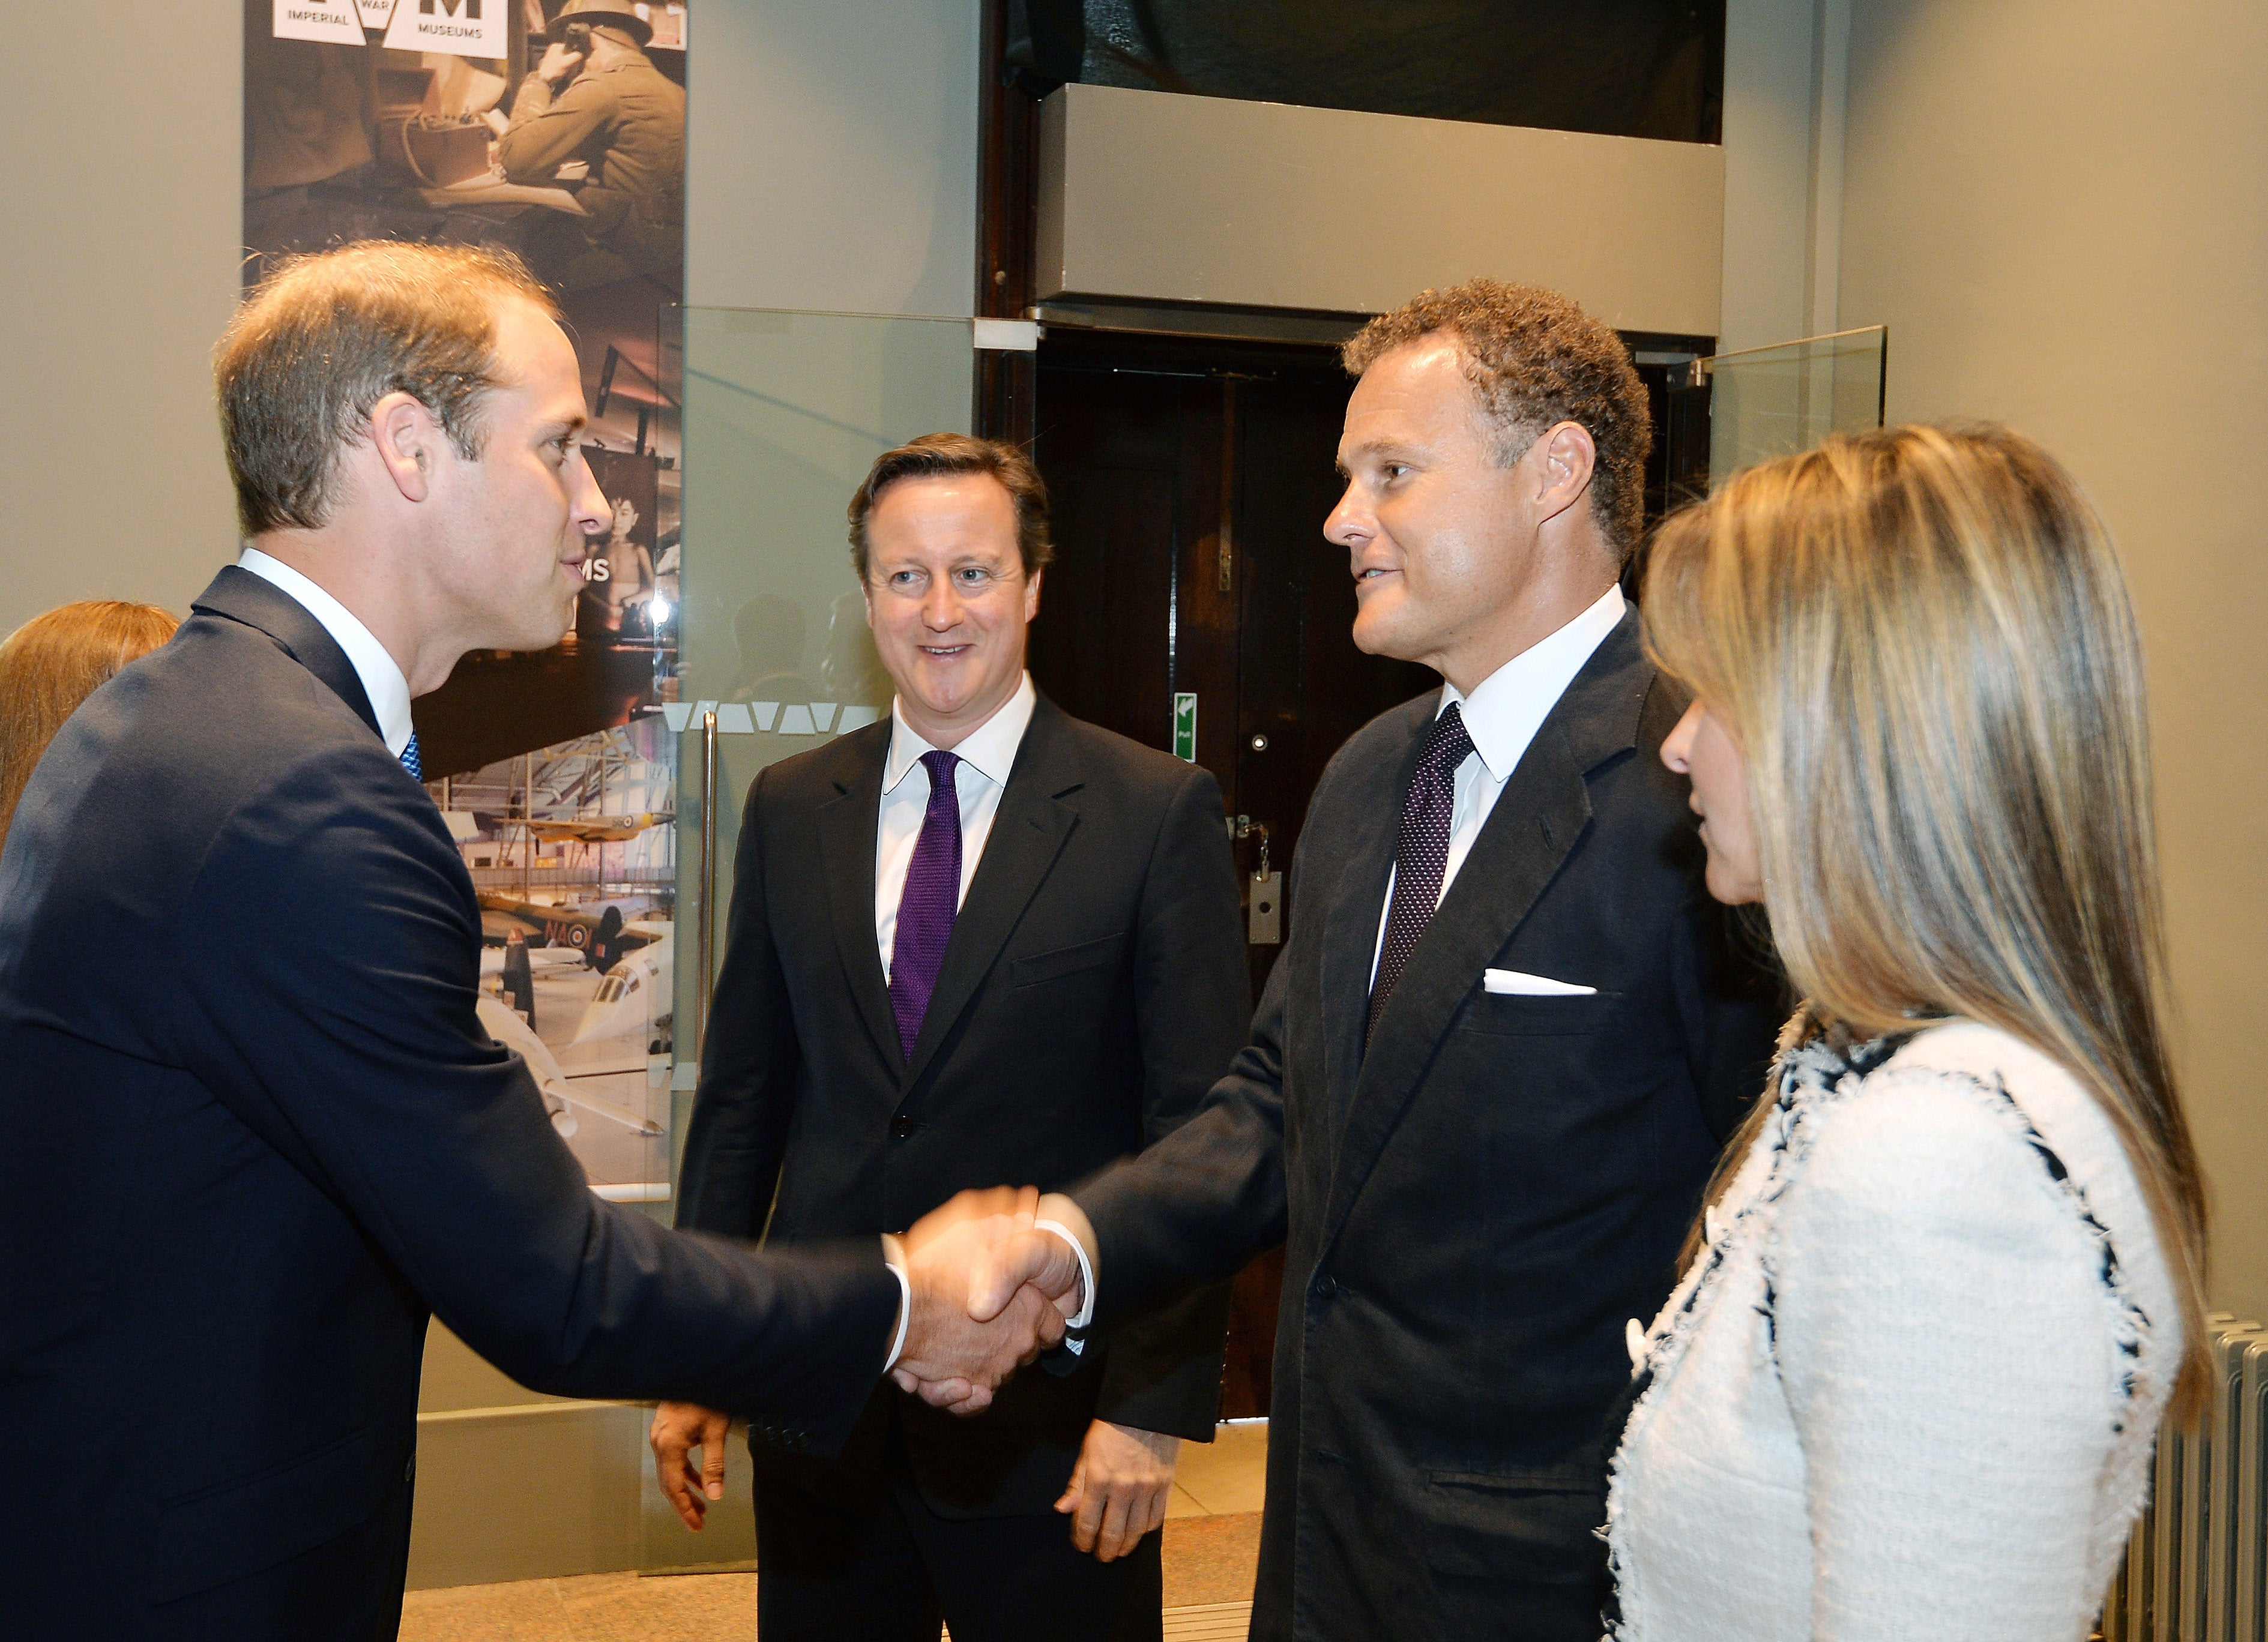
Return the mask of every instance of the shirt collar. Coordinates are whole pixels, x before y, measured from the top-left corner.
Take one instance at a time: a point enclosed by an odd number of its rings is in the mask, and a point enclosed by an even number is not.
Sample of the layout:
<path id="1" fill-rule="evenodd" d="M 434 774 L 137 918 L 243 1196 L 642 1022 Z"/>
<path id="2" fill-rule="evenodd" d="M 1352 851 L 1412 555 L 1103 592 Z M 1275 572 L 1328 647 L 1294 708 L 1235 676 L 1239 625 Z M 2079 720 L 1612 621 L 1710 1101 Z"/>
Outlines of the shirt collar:
<path id="1" fill-rule="evenodd" d="M 1544 719 L 1597 647 L 1621 620 L 1626 605 L 1618 583 L 1566 624 L 1499 667 L 1467 698 L 1445 681 L 1440 713 L 1458 703 L 1466 730 L 1491 779 L 1499 783 L 1507 779 Z"/>
<path id="2" fill-rule="evenodd" d="M 1035 707 L 1035 689 L 1027 671 L 1014 693 L 990 718 L 951 750 L 961 759 L 997 786 L 1004 787 Z M 892 737 L 884 775 L 884 793 L 893 792 L 923 755 L 935 749 L 907 724 L 901 699 L 894 699 Z"/>
<path id="3" fill-rule="evenodd" d="M 245 547 L 238 561 L 239 567 L 268 581 L 303 606 L 342 648 L 355 670 L 376 716 L 380 734 L 390 752 L 399 758 L 413 733 L 410 698 L 404 675 L 389 653 L 364 624 L 330 594 L 300 571 L 255 548 Z"/>

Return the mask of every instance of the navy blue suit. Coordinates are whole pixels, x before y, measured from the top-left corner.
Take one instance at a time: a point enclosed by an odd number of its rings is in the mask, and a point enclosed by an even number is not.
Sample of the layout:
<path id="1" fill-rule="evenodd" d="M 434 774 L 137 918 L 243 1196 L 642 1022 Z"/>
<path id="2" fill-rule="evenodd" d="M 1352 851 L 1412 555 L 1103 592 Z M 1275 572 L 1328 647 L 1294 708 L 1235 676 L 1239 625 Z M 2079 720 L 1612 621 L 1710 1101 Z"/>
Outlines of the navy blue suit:
<path id="1" fill-rule="evenodd" d="M 783 1258 L 718 1239 L 675 1234 L 594 1196 L 549 1123 L 523 1063 L 491 1041 L 475 1015 L 480 919 L 468 875 L 431 799 L 387 752 L 346 655 L 301 605 L 233 567 L 221 572 L 172 643 L 105 685 L 64 727 L 30 781 L 0 863 L 0 1582 L 11 1634 L 64 1638 L 366 1638 L 395 1633 L 407 1550 L 420 1358 L 429 1311 L 519 1382 L 563 1396 L 686 1399 L 748 1413 L 793 1443 L 828 1452 L 849 1433 L 880 1374 L 900 1293 L 873 1243 Z"/>
<path id="2" fill-rule="evenodd" d="M 1365 1043 L 1372 971 L 1404 795 L 1440 700 L 1432 693 L 1379 716 L 1336 754 L 1316 788 L 1292 868 L 1292 939 L 1273 971 L 1246 1046 L 1203 1111 L 1150 1150 L 1075 1192 L 1099 1239 L 1097 1331 L 1279 1241 L 1287 1250 L 1275 1357 L 1265 1514 L 1251 1634 L 1256 1642 L 1428 1642 L 1442 1637 L 1596 1642 L 1604 1582 L 1606 1423 L 1631 1382 L 1624 1323 L 1653 1317 L 1670 1288 L 1675 1253 L 1721 1144 L 1761 1088 L 1780 1001 L 1772 975 L 1741 958 L 1701 882 L 1702 853 L 1686 786 L 1658 757 L 1685 700 L 1644 656 L 1634 609 L 1595 649 L 1528 744 Z M 1594 986 L 1582 997 L 1499 994 L 1485 989 L 1491 967 Z"/>

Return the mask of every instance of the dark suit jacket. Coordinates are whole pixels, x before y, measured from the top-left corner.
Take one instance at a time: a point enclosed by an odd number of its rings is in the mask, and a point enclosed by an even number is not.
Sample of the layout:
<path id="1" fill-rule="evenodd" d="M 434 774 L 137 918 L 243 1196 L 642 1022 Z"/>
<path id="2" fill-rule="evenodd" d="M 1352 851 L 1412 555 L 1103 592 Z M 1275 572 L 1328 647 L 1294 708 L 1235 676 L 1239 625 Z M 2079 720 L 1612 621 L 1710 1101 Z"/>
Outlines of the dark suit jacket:
<path id="1" fill-rule="evenodd" d="M 1249 997 L 1233 871 L 1217 783 L 1210 773 L 1070 717 L 1039 699 L 948 946 L 909 1065 L 893 1018 L 874 930 L 876 832 L 890 719 L 765 769 L 751 787 L 740 839 L 727 954 L 715 996 L 683 1167 L 680 1224 L 746 1237 L 769 1226 L 773 1246 L 902 1229 L 962 1188 L 1012 1183 L 1056 1191 L 1165 1135 L 1192 1114 L 1241 1044 Z M 840 1461 L 822 1465 L 779 1455 L 760 1428 L 751 1433 L 758 1465 L 848 1502 L 873 1485 L 895 1404 L 917 1482 L 934 1509 L 962 1517 L 1046 1512 L 1062 1491 L 1093 1418 L 1210 1440 L 1217 1414 L 1226 1298 L 1216 1294 L 1125 1332 L 1066 1377 L 1028 1369 L 1008 1382 L 983 1417 L 960 1420 L 884 1386 Z"/>
<path id="2" fill-rule="evenodd" d="M 880 1372 L 899 1296 L 878 1249 L 797 1263 L 670 1231 L 594 1196 L 549 1124 L 526 1067 L 478 1027 L 475 1006 L 481 922 L 470 880 L 432 803 L 387 751 L 350 661 L 312 616 L 273 585 L 232 567 L 213 582 L 173 641 L 105 686 L 66 724 L 33 775 L 0 861 L 0 1579 L 10 1634 L 64 1638 L 364 1638 L 394 1634 L 407 1551 L 419 1367 L 429 1308 L 497 1367 L 535 1389 L 577 1396 L 696 1398 L 843 1440 Z"/>
<path id="3" fill-rule="evenodd" d="M 1384 714 L 1341 749 L 1319 784 L 1294 861 L 1292 934 L 1236 1065 L 1198 1118 L 1138 1161 L 1077 1193 L 1100 1238 L 1098 1326 L 1286 1239 L 1255 1638 L 1521 1637 L 1523 1586 L 1600 1578 L 1603 1418 L 1630 1382 L 1624 1322 L 1652 1318 L 1669 1288 L 1675 1254 L 1721 1141 L 1762 1081 L 1778 1000 L 1726 959 L 1719 911 L 1704 898 L 1688 788 L 1656 756 L 1683 704 L 1642 656 L 1633 611 L 1601 645 L 1539 729 L 1413 954 L 1365 1052 L 1368 982 L 1403 795 L 1438 695 Z M 1493 966 L 1595 986 L 1595 997 L 1490 995 L 1482 972 Z"/>

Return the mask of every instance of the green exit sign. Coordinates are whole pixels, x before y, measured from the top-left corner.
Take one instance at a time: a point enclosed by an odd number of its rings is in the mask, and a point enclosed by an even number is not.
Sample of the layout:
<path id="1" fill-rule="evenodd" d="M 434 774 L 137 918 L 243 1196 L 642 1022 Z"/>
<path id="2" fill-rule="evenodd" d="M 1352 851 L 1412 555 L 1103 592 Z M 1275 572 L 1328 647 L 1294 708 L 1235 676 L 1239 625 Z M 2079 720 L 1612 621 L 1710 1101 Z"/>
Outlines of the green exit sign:
<path id="1" fill-rule="evenodd" d="M 1178 758 L 1192 763 L 1197 761 L 1196 727 L 1197 697 L 1196 693 L 1175 693 L 1173 704 L 1173 752 Z"/>

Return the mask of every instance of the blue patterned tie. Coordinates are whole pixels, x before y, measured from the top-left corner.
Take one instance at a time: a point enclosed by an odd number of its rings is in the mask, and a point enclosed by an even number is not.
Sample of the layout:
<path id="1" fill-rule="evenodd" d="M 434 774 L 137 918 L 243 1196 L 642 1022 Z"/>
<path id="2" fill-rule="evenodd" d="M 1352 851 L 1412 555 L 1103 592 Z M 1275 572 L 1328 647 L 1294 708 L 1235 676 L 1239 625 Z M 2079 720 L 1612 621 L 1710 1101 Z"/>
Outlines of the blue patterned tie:
<path id="1" fill-rule="evenodd" d="M 422 760 L 417 736 L 414 729 L 400 756 L 400 762 L 412 779 L 422 783 Z"/>
<path id="2" fill-rule="evenodd" d="M 889 993 L 904 1055 L 909 1062 L 937 980 L 957 911 L 962 866 L 961 822 L 955 780 L 958 755 L 934 750 L 921 756 L 931 779 L 931 794 L 901 896 L 893 944 Z"/>

